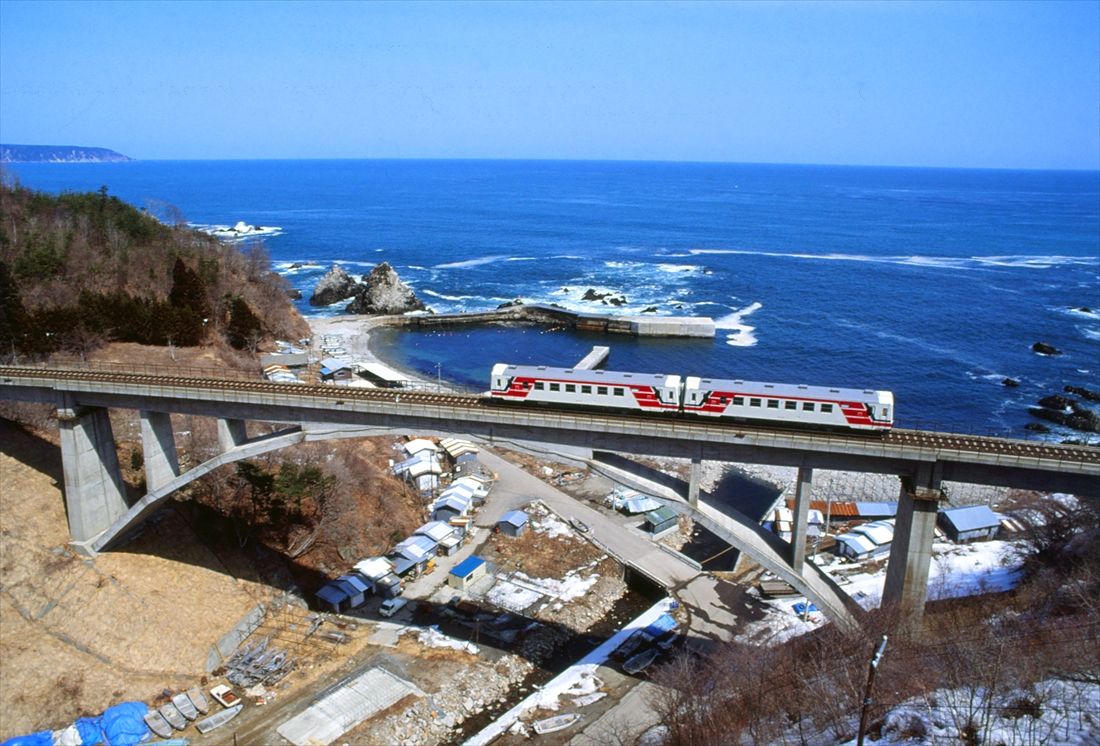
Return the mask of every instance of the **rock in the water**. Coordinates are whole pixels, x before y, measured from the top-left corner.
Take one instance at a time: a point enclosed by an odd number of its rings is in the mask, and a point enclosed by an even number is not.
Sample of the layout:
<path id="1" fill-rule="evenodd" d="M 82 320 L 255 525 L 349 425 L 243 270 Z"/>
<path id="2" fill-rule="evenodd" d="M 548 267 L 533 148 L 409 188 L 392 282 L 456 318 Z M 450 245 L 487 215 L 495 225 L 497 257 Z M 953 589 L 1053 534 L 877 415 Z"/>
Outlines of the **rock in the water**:
<path id="1" fill-rule="evenodd" d="M 497 310 L 513 307 L 520 306 L 524 305 L 524 301 L 518 297 L 510 301 L 505 302 L 497 306 Z"/>
<path id="2" fill-rule="evenodd" d="M 1085 306 L 1083 306 L 1076 309 L 1078 312 L 1085 313 L 1093 313 L 1093 309 L 1090 309 L 1092 308 Z"/>
<path id="3" fill-rule="evenodd" d="M 1074 403 L 1074 400 L 1060 395 L 1051 395 L 1038 400 L 1039 406 L 1054 410 L 1069 411 Z"/>
<path id="4" fill-rule="evenodd" d="M 1031 349 L 1034 352 L 1039 354 L 1053 356 L 1062 354 L 1062 352 L 1055 347 L 1044 342 L 1039 341 L 1033 344 Z"/>
<path id="5" fill-rule="evenodd" d="M 619 295 L 615 296 L 613 295 L 603 298 L 601 302 L 608 305 L 619 306 L 625 305 L 628 301 L 624 295 Z"/>
<path id="6" fill-rule="evenodd" d="M 314 306 L 325 306 L 352 297 L 355 293 L 358 286 L 354 279 L 349 276 L 340 265 L 333 265 L 329 272 L 324 275 L 318 283 L 310 300 L 310 304 Z"/>
<path id="7" fill-rule="evenodd" d="M 610 293 L 599 293 L 592 288 L 588 288 L 580 300 L 589 301 L 594 301 L 601 300 L 607 297 Z"/>
<path id="8" fill-rule="evenodd" d="M 1010 377 L 1006 377 L 1001 382 L 1003 386 L 1012 388 L 1019 387 L 1020 383 L 1019 380 Z"/>
<path id="9" fill-rule="evenodd" d="M 658 309 L 657 308 L 656 306 L 650 306 L 644 309 L 643 309 L 641 313 L 656 313 Z"/>
<path id="10" fill-rule="evenodd" d="M 1029 431 L 1040 433 L 1050 433 L 1050 428 L 1040 423 L 1032 422 L 1025 425 L 1024 428 Z"/>
<path id="11" fill-rule="evenodd" d="M 426 306 L 407 285 L 401 282 L 395 270 L 386 262 L 381 262 L 369 274 L 363 277 L 363 281 L 356 290 L 354 299 L 346 309 L 346 313 L 367 314 L 400 314 L 412 311 L 425 310 Z"/>
<path id="12" fill-rule="evenodd" d="M 1100 393 L 1083 387 L 1074 386 L 1070 385 L 1066 385 L 1063 390 L 1067 393 L 1074 394 L 1081 397 L 1086 400 L 1096 402 L 1100 402 Z"/>
<path id="13" fill-rule="evenodd" d="M 1042 407 L 1030 407 L 1029 412 L 1033 415 L 1048 420 L 1082 432 L 1100 432 L 1100 415 L 1073 402 L 1069 411 Z M 1047 397 L 1051 398 L 1063 398 L 1061 397 Z"/>

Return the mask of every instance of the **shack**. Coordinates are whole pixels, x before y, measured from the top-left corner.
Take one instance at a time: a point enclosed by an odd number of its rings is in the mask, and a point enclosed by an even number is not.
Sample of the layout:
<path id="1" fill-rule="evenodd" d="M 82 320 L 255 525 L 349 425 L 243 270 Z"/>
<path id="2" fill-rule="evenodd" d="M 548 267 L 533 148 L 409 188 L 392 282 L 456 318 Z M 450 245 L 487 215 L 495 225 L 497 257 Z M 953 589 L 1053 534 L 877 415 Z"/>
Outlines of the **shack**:
<path id="1" fill-rule="evenodd" d="M 518 510 L 514 510 L 505 514 L 497 525 L 499 532 L 513 538 L 517 538 L 523 535 L 527 531 L 529 521 L 528 516 L 525 512 Z"/>
<path id="2" fill-rule="evenodd" d="M 346 591 L 337 583 L 332 582 L 323 586 L 317 591 L 316 596 L 320 607 L 325 610 L 335 613 L 339 613 L 346 607 L 348 599 Z"/>
<path id="3" fill-rule="evenodd" d="M 447 578 L 448 585 L 460 591 L 465 591 L 478 580 L 486 576 L 488 569 L 487 563 L 482 557 L 471 556 L 452 569 Z"/>
<path id="4" fill-rule="evenodd" d="M 989 540 L 995 537 L 1000 527 L 1003 518 L 988 507 L 983 505 L 978 505 L 941 510 L 938 515 L 937 523 L 951 541 L 958 543 L 980 540 Z"/>
<path id="5" fill-rule="evenodd" d="M 327 358 L 321 361 L 320 376 L 322 381 L 340 382 L 344 382 L 352 380 L 354 373 L 352 365 L 346 361 L 335 358 Z"/>
<path id="6" fill-rule="evenodd" d="M 458 494 L 448 494 L 442 496 L 433 503 L 432 520 L 449 522 L 453 519 L 465 517 L 469 514 L 472 506 L 472 499 Z"/>
<path id="7" fill-rule="evenodd" d="M 371 592 L 371 586 L 355 573 L 340 576 L 335 583 L 347 594 L 347 599 L 346 608 L 355 608 L 365 603 L 367 597 Z"/>
<path id="8" fill-rule="evenodd" d="M 424 536 L 436 543 L 438 555 L 449 556 L 455 553 L 461 544 L 461 540 L 454 527 L 443 521 L 432 521 L 423 525 L 414 532 L 414 536 Z"/>
<path id="9" fill-rule="evenodd" d="M 676 528 L 678 524 L 677 514 L 666 506 L 662 506 L 654 510 L 647 512 L 644 517 L 644 522 L 645 530 L 656 536 Z"/>
<path id="10" fill-rule="evenodd" d="M 373 557 L 359 561 L 354 567 L 356 573 L 366 580 L 372 588 L 374 593 L 384 598 L 396 597 L 402 593 L 401 581 L 394 572 L 394 566 L 392 562 L 383 557 Z"/>

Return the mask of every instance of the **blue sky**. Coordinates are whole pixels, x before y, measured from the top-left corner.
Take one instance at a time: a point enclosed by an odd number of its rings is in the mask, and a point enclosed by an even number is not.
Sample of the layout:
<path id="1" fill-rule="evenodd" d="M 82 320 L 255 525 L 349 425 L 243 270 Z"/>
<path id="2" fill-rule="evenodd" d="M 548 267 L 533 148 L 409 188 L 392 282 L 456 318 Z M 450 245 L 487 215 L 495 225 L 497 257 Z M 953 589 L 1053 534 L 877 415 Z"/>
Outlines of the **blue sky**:
<path id="1" fill-rule="evenodd" d="M 138 158 L 530 158 L 672 160 L 1100 169 L 1100 2 L 970 3 L 965 2 L 665 3 L 219 3 L 29 2 L 0 0 L 0 141 L 104 146 Z"/>

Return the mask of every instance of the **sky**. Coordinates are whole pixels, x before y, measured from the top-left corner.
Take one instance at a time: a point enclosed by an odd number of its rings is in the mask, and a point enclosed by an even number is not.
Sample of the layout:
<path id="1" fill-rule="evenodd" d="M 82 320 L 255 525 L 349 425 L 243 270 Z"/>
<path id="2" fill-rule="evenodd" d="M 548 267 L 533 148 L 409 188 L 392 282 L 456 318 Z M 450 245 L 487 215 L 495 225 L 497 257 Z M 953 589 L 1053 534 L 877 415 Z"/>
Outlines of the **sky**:
<path id="1" fill-rule="evenodd" d="M 362 158 L 462 158 L 656 160 L 1015 168 L 1100 169 L 1100 0 L 1068 2 L 733 2 L 729 3 L 445 2 L 31 2 L 0 0 L 0 142 L 108 147 L 138 159 Z"/>

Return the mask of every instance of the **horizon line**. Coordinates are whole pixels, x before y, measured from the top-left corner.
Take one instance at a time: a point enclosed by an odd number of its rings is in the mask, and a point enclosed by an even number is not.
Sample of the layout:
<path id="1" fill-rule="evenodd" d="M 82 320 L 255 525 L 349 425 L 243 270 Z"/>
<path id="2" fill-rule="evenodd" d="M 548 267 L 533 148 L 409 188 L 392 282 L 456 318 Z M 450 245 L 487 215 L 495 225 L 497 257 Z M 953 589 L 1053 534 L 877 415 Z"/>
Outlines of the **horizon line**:
<path id="1" fill-rule="evenodd" d="M 0 166 L 26 164 L 63 165 L 100 165 L 104 163 L 151 162 L 208 162 L 305 161 L 341 162 L 354 161 L 447 162 L 488 162 L 515 163 L 534 162 L 557 163 L 597 163 L 770 166 L 836 167 L 845 168 L 879 168 L 925 170 L 1006 171 L 1100 173 L 1100 164 L 1096 168 L 1078 167 L 983 166 L 887 164 L 861 164 L 824 162 L 696 160 L 609 158 L 507 157 L 395 157 L 359 156 L 337 157 L 240 157 L 216 158 L 212 157 L 154 158 L 136 158 L 112 149 L 99 146 L 45 146 L 35 147 L 77 147 L 110 150 L 126 157 L 128 161 L 0 161 Z M 14 144 L 2 143 L 8 147 Z"/>

